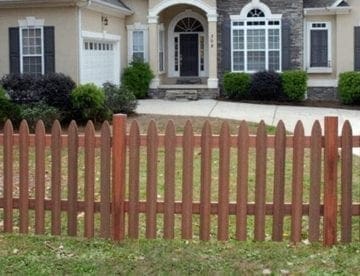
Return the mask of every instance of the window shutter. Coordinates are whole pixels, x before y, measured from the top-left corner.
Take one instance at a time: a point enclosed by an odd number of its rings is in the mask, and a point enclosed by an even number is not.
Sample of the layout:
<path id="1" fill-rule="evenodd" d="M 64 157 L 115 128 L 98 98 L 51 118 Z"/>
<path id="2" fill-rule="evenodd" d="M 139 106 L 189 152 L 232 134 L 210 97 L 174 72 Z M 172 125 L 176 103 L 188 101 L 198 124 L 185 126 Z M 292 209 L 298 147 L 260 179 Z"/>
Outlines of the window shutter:
<path id="1" fill-rule="evenodd" d="M 20 47 L 19 32 L 19 28 L 17 27 L 15 28 L 9 28 L 9 53 L 10 69 L 10 73 L 14 74 L 19 73 L 20 73 Z"/>
<path id="2" fill-rule="evenodd" d="M 311 49 L 310 66 L 313 67 L 328 67 L 328 31 L 326 30 L 311 30 L 311 36 L 310 34 L 311 44 Z"/>
<path id="3" fill-rule="evenodd" d="M 282 35 L 282 70 L 288 70 L 292 69 L 291 62 L 291 29 L 289 24 L 287 21 L 283 20 L 282 23 L 282 31 L 281 29 Z"/>
<path id="4" fill-rule="evenodd" d="M 358 26 L 357 25 L 354 29 L 354 70 L 356 71 L 360 71 L 360 27 Z"/>
<path id="5" fill-rule="evenodd" d="M 55 44 L 54 27 L 45 26 L 44 29 L 44 54 L 45 70 L 45 74 L 52 73 L 56 72 L 55 71 Z"/>
<path id="6" fill-rule="evenodd" d="M 221 31 L 222 31 L 221 35 L 221 39 L 222 59 L 222 66 L 224 71 L 231 71 L 231 25 L 230 18 L 225 18 L 223 22 L 222 21 L 222 26 Z"/>

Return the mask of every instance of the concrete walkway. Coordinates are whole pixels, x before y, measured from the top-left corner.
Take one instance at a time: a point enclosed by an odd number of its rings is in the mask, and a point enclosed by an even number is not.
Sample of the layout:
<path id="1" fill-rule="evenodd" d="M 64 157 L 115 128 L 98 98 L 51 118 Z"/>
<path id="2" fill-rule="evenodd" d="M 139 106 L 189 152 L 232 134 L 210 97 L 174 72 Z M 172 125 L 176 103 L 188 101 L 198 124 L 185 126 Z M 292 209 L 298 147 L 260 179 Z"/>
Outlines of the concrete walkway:
<path id="1" fill-rule="evenodd" d="M 184 101 L 170 101 L 164 100 L 152 99 L 150 100 L 140 100 L 136 112 L 143 114 L 177 115 L 188 116 L 195 116 L 212 117 L 228 119 L 244 120 L 254 122 L 259 122 L 263 119 L 266 124 L 276 126 L 279 120 L 283 120 L 288 131 L 292 132 L 298 120 L 303 122 L 306 136 L 310 134 L 312 126 L 315 120 L 319 120 L 323 127 L 324 116 L 335 116 L 339 117 L 339 132 L 345 120 L 349 120 L 352 126 L 354 135 L 360 135 L 360 110 L 353 110 L 326 108 L 293 106 L 271 105 L 266 105 L 242 103 L 228 102 L 212 100 Z"/>

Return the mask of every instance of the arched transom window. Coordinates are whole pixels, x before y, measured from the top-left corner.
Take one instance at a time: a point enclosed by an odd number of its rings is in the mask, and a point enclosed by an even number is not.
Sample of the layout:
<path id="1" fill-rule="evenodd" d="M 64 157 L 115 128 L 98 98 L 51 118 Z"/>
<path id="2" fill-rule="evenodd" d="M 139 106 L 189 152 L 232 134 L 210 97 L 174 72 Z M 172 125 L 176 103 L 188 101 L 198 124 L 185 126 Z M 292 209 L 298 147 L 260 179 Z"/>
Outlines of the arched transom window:
<path id="1" fill-rule="evenodd" d="M 175 27 L 174 31 L 177 32 L 203 32 L 204 30 L 203 26 L 202 25 L 197 19 L 191 17 L 187 17 L 180 20 Z"/>

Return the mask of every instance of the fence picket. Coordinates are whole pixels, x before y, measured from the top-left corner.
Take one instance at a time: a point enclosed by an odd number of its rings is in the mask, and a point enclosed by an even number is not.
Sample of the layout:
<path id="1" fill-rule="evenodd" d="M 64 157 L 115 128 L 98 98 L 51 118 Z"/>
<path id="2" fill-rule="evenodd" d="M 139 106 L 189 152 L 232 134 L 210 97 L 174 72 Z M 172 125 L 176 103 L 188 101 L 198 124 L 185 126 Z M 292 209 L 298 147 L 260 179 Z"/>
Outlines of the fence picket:
<path id="1" fill-rule="evenodd" d="M 109 123 L 106 121 L 102 124 L 101 131 L 101 136 L 100 169 L 101 173 L 100 193 L 100 236 L 103 238 L 110 238 L 110 219 L 111 215 L 110 204 L 110 185 L 111 181 L 110 177 L 111 171 L 111 159 L 109 158 L 111 155 L 111 131 Z"/>
<path id="2" fill-rule="evenodd" d="M 37 122 L 35 130 L 35 161 L 36 165 L 35 170 L 35 234 L 44 234 L 45 230 L 45 222 L 44 224 L 45 216 L 45 201 L 44 203 L 45 195 L 45 148 L 46 144 L 45 133 L 45 127 L 43 122 L 41 120 Z"/>
<path id="3" fill-rule="evenodd" d="M 353 173 L 352 168 L 353 165 L 352 160 L 352 129 L 349 121 L 346 121 L 343 126 L 342 132 L 341 149 L 341 242 L 346 243 L 351 242 L 352 238 L 352 224 L 351 226 L 352 218 L 352 177 Z"/>
<path id="4" fill-rule="evenodd" d="M 321 176 L 322 144 L 322 132 L 321 127 L 319 121 L 316 121 L 313 126 L 311 136 L 311 144 L 310 149 L 311 153 L 310 162 L 310 188 L 309 211 L 309 242 L 318 242 L 320 235 L 320 210 Z"/>
<path id="5" fill-rule="evenodd" d="M 182 223 L 181 227 L 183 239 L 192 239 L 192 213 L 193 191 L 193 170 L 194 148 L 194 137 L 192 125 L 190 121 L 187 121 L 185 125 L 183 137 L 183 173 L 182 196 Z"/>
<path id="6" fill-rule="evenodd" d="M 219 154 L 219 173 L 218 202 L 218 228 L 217 239 L 223 241 L 228 240 L 229 234 L 229 191 L 230 169 L 230 128 L 228 123 L 224 122 L 221 127 L 220 135 Z"/>
<path id="7" fill-rule="evenodd" d="M 4 139 L 3 156 L 4 164 L 3 168 L 4 184 L 4 232 L 12 233 L 13 229 L 13 148 L 14 144 L 13 135 L 13 127 L 11 121 L 7 120 L 4 127 Z"/>
<path id="8" fill-rule="evenodd" d="M 68 133 L 68 186 L 68 209 L 67 213 L 68 221 L 68 227 L 67 231 L 69 236 L 77 236 L 77 204 L 78 182 L 78 131 L 77 126 L 75 121 L 72 121 L 69 126 Z"/>
<path id="9" fill-rule="evenodd" d="M 51 221 L 51 235 L 61 235 L 61 146 L 62 148 L 61 141 L 61 127 L 59 121 L 56 120 L 52 127 L 51 138 L 51 198 L 52 202 Z"/>
<path id="10" fill-rule="evenodd" d="M 237 143 L 238 149 L 237 153 L 238 157 L 237 166 L 237 193 L 236 216 L 236 239 L 243 241 L 247 240 L 247 210 L 248 190 L 249 150 L 249 129 L 246 121 L 242 121 L 238 130 L 238 139 Z"/>
<path id="11" fill-rule="evenodd" d="M 165 210 L 164 213 L 164 239 L 174 239 L 174 219 L 175 197 L 175 165 L 176 143 L 176 139 L 175 126 L 173 121 L 169 121 L 166 127 L 165 136 L 165 164 L 164 168 L 165 182 L 164 190 L 165 188 L 164 205 Z"/>
<path id="12" fill-rule="evenodd" d="M 139 198 L 139 182 L 140 160 L 140 133 L 139 126 L 137 121 L 133 121 L 130 128 L 129 145 L 129 208 L 128 217 L 129 215 L 128 233 L 129 237 L 134 239 L 138 238 L 139 234 L 139 212 L 138 208 Z"/>
<path id="13" fill-rule="evenodd" d="M 267 139 L 266 126 L 263 120 L 259 125 L 257 130 L 256 145 L 256 173 L 255 196 L 255 221 L 254 236 L 256 241 L 261 241 L 265 240 L 265 221 L 266 183 L 266 168 L 267 164 L 266 160 L 267 156 Z"/>
<path id="14" fill-rule="evenodd" d="M 19 146 L 20 162 L 20 177 L 19 188 L 20 190 L 19 207 L 20 223 L 19 232 L 24 234 L 28 233 L 29 221 L 29 212 L 28 214 L 29 208 L 29 130 L 27 122 L 23 120 L 20 125 L 19 134 L 19 140 L 20 148 Z"/>
<path id="15" fill-rule="evenodd" d="M 274 189 L 273 198 L 274 212 L 273 217 L 272 236 L 272 240 L 277 241 L 282 241 L 283 237 L 284 210 L 285 179 L 285 167 L 286 145 L 286 130 L 283 121 L 279 121 L 276 129 L 274 151 Z"/>
<path id="16" fill-rule="evenodd" d="M 202 130 L 201 141 L 201 181 L 200 204 L 200 239 L 205 241 L 210 239 L 210 225 L 211 203 L 211 174 L 212 170 L 211 168 L 212 162 L 212 135 L 210 122 L 206 121 L 204 125 Z"/>
<path id="17" fill-rule="evenodd" d="M 302 211 L 303 189 L 303 184 L 304 162 L 304 130 L 302 122 L 298 121 L 296 125 L 294 133 L 293 148 L 293 163 L 292 186 L 292 204 L 291 227 L 291 240 L 296 243 L 301 241 L 302 219 Z"/>
<path id="18" fill-rule="evenodd" d="M 147 201 L 146 222 L 146 238 L 151 239 L 156 238 L 156 213 L 157 191 L 157 172 L 158 150 L 158 137 L 157 128 L 155 122 L 152 120 L 149 125 L 147 135 L 147 178 L 146 197 Z"/>

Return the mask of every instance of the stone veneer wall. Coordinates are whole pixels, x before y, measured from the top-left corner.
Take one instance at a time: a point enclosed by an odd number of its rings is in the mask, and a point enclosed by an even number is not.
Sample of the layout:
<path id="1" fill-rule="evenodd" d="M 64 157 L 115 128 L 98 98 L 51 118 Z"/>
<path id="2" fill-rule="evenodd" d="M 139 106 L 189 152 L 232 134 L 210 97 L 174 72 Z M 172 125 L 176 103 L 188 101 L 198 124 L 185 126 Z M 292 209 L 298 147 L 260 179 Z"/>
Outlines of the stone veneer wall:
<path id="1" fill-rule="evenodd" d="M 307 94 L 307 99 L 315 101 L 339 101 L 339 99 L 336 87 L 308 87 Z"/>

